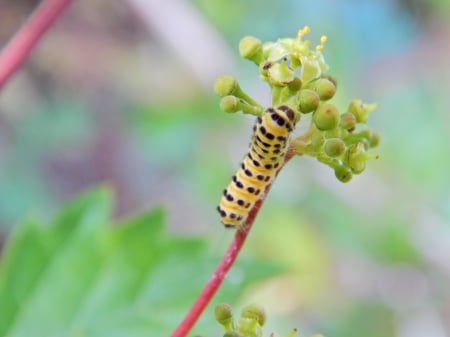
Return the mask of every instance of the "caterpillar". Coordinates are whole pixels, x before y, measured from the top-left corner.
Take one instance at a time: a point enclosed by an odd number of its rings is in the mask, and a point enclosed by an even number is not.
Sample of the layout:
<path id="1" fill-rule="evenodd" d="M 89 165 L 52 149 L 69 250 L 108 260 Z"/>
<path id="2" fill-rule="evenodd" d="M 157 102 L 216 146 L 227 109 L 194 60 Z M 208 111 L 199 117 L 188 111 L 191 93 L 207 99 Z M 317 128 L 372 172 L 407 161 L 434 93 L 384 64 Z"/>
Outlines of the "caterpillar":
<path id="1" fill-rule="evenodd" d="M 294 110 L 284 104 L 275 108 L 271 107 L 265 110 L 263 114 L 257 118 L 256 122 L 253 128 L 253 134 L 247 155 L 244 158 L 240 166 L 227 187 L 223 192 L 217 211 L 219 212 L 223 225 L 228 228 L 235 228 L 240 229 L 245 222 L 251 209 L 260 198 L 268 185 L 272 183 L 278 169 L 282 163 L 286 154 L 290 134 L 294 128 L 296 123 L 296 116 Z"/>

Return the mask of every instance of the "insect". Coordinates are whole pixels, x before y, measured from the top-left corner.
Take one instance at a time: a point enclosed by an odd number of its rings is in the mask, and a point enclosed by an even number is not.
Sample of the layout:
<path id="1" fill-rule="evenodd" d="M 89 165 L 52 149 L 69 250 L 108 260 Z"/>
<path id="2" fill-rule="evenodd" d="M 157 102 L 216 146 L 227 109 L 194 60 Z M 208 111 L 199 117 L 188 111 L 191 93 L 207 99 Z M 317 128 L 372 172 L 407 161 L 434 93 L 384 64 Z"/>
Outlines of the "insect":
<path id="1" fill-rule="evenodd" d="M 228 228 L 242 228 L 248 216 L 249 212 L 257 201 L 260 199 L 266 188 L 272 181 L 286 154 L 290 134 L 294 128 L 297 120 L 294 110 L 284 104 L 274 108 L 269 108 L 265 110 L 262 116 L 258 117 L 253 129 L 253 134 L 248 152 L 228 186 L 224 191 L 219 205 L 217 209 L 220 215 L 222 223 Z"/>

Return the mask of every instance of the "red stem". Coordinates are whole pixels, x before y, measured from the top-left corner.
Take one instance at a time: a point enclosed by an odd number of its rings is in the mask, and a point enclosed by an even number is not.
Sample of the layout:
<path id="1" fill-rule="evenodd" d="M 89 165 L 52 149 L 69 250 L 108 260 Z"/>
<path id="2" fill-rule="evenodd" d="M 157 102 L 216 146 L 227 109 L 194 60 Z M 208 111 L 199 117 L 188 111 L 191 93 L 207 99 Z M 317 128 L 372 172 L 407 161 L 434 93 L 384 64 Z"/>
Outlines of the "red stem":
<path id="1" fill-rule="evenodd" d="M 58 17 L 65 8 L 70 4 L 72 0 L 44 0 L 29 18 L 22 27 L 4 48 L 0 56 L 0 89 L 4 86 L 11 77 L 22 65 L 36 44 L 42 36 Z"/>
<path id="2" fill-rule="evenodd" d="M 251 210 L 247 219 L 241 230 L 237 230 L 235 235 L 226 252 L 212 276 L 206 284 L 202 291 L 183 320 L 177 328 L 172 334 L 171 337 L 186 337 L 219 288 L 228 272 L 233 265 L 247 237 L 266 196 L 270 190 L 271 184 L 265 189 L 264 198 L 258 200 Z M 294 155 L 293 151 L 288 151 L 283 164 L 276 174 L 277 176 L 281 169 Z"/>

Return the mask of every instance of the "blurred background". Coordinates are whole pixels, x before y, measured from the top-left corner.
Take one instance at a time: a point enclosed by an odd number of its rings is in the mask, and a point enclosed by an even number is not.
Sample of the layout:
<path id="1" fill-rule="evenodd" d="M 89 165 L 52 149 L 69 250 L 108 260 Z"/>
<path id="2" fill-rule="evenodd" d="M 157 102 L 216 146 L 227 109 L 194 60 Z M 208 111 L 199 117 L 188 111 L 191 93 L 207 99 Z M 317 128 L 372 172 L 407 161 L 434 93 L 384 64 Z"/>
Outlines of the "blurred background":
<path id="1" fill-rule="evenodd" d="M 245 288 L 235 304 L 260 303 L 269 311 L 269 330 L 284 331 L 289 327 L 299 327 L 304 334 L 320 332 L 327 336 L 450 337 L 450 2 L 446 0 L 389 0 L 303 1 L 173 0 L 83 1 L 75 1 L 39 44 L 27 62 L 0 94 L 0 248 L 14 226 L 30 213 L 42 219 L 50 219 L 65 201 L 98 184 L 110 184 L 116 193 L 116 218 L 123 218 L 162 204 L 167 210 L 169 232 L 206 237 L 213 245 L 225 246 L 232 234 L 222 228 L 215 210 L 221 192 L 246 151 L 253 121 L 252 117 L 220 113 L 219 99 L 211 92 L 215 78 L 223 73 L 235 76 L 247 92 L 265 104 L 269 104 L 269 90 L 259 81 L 255 65 L 239 58 L 237 44 L 244 35 L 253 35 L 264 41 L 295 35 L 304 25 L 311 25 L 310 39 L 317 44 L 321 35 L 328 35 L 324 56 L 339 84 L 334 103 L 343 111 L 353 97 L 379 103 L 379 109 L 370 116 L 370 126 L 381 134 L 380 160 L 369 162 L 367 171 L 347 184 L 338 183 L 331 170 L 309 158 L 296 158 L 282 171 L 257 220 L 241 258 L 263 259 L 282 266 L 283 272 Z M 0 1 L 0 46 L 4 46 L 40 1 Z M 211 248 L 212 254 L 221 254 L 222 248 Z"/>

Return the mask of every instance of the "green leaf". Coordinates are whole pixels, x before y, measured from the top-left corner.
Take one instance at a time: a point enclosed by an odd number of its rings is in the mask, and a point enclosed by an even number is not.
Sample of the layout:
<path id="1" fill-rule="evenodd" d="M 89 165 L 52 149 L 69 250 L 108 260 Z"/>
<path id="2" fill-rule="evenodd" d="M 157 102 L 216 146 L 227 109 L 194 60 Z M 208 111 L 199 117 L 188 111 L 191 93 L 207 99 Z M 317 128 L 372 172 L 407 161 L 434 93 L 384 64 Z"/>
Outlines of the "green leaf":
<path id="1" fill-rule="evenodd" d="M 116 226 L 108 226 L 111 210 L 112 198 L 109 189 L 102 188 L 88 193 L 67 205 L 50 225 L 45 226 L 32 219 L 27 220 L 12 234 L 0 262 L 0 336 L 16 337 L 27 336 L 157 336 L 168 335 L 182 319 L 212 272 L 217 260 L 208 254 L 206 242 L 198 239 L 176 238 L 164 232 L 165 217 L 161 208 L 145 213 Z M 241 274 L 242 281 L 234 284 L 225 283 L 216 300 L 230 300 L 231 296 L 237 297 L 245 285 L 258 277 L 273 273 L 274 269 L 265 267 L 263 273 L 261 265 L 245 262 L 234 269 Z M 196 328 L 202 332 L 216 326 L 213 316 L 205 315 Z M 229 276 L 233 280 L 233 270 Z"/>
<path id="2" fill-rule="evenodd" d="M 161 210 L 146 213 L 117 227 L 107 227 L 111 206 L 111 195 L 107 189 L 101 189 L 86 194 L 66 207 L 50 226 L 43 226 L 34 220 L 28 220 L 12 235 L 0 263 L 0 336 L 126 336 L 140 335 L 144 331 L 149 335 L 160 335 L 168 332 L 175 327 L 178 318 L 172 306 L 181 302 L 185 311 L 190 307 L 185 303 L 194 299 L 200 282 L 195 282 L 196 267 L 204 246 L 199 240 L 174 239 L 163 233 L 164 214 Z M 206 276 L 200 273 L 196 276 L 204 282 Z M 193 287 L 183 285 L 183 283 L 198 285 Z M 188 275 L 187 280 L 179 275 Z"/>

